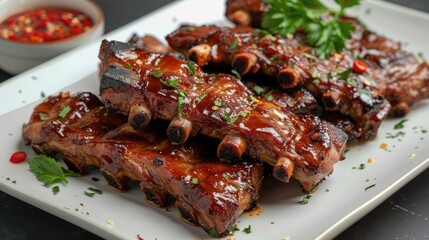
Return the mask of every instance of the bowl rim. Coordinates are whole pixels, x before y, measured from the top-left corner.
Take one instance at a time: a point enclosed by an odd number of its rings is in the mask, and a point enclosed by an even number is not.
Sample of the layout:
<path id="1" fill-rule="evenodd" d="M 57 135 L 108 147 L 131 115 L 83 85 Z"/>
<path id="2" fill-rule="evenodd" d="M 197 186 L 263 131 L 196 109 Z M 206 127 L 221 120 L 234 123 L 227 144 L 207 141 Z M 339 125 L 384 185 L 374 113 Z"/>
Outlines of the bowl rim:
<path id="1" fill-rule="evenodd" d="M 15 41 L 7 39 L 0 37 L 0 42 L 2 42 L 20 45 L 31 46 L 35 46 L 58 45 L 60 44 L 69 42 L 85 36 L 90 34 L 100 27 L 103 24 L 104 20 L 104 15 L 103 11 L 99 5 L 93 1 L 89 0 L 90 1 L 84 1 L 91 5 L 95 10 L 99 16 L 99 18 L 97 19 L 92 19 L 95 20 L 94 24 L 88 31 L 72 36 L 62 39 L 47 42 L 37 43 L 27 42 Z M 45 7 L 49 7 L 49 5 L 45 6 L 39 6 L 43 8 Z M 72 7 L 68 8 L 71 9 L 76 10 L 76 9 Z M 60 7 L 62 6 L 58 6 L 56 7 Z"/>

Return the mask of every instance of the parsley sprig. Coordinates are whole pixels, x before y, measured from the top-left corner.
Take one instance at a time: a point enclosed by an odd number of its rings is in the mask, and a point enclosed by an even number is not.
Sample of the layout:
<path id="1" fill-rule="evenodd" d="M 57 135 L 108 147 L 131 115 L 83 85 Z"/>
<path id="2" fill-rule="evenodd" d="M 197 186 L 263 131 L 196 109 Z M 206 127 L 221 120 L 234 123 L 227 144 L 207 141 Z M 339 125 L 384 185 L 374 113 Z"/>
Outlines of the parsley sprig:
<path id="1" fill-rule="evenodd" d="M 43 183 L 47 187 L 51 185 L 56 183 L 60 183 L 67 184 L 68 182 L 67 177 L 73 177 L 80 176 L 80 174 L 70 172 L 66 169 L 62 168 L 60 164 L 52 158 L 48 157 L 44 155 L 37 155 L 28 163 L 30 167 L 30 171 L 34 173 L 39 181 Z"/>
<path id="2" fill-rule="evenodd" d="M 334 0 L 339 6 L 339 10 L 329 8 L 319 0 L 263 0 L 269 5 L 269 9 L 265 14 L 262 23 L 263 27 L 273 33 L 285 36 L 289 34 L 293 34 L 299 29 L 303 29 L 306 35 L 306 39 L 309 44 L 315 47 L 316 54 L 321 58 L 325 58 L 334 52 L 341 52 L 345 47 L 345 41 L 351 38 L 351 34 L 355 29 L 352 23 L 345 21 L 341 19 L 347 9 L 360 4 L 360 0 Z"/>

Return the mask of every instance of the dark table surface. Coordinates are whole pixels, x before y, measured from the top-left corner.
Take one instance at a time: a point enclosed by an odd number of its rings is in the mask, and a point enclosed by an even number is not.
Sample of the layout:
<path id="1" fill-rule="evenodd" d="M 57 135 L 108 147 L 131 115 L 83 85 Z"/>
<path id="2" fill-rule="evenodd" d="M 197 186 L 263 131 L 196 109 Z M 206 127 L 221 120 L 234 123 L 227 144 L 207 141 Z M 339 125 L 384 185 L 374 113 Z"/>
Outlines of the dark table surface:
<path id="1" fill-rule="evenodd" d="M 338 236 L 337 239 L 429 239 L 429 168 L 413 180 L 367 215 Z M 68 239 L 95 240 L 101 238 L 91 233 L 4 193 L 0 189 L 0 240 L 34 239 Z M 168 3 L 173 0 L 125 0 L 121 1 L 115 0 L 108 1 L 102 0 L 95 0 L 104 10 L 106 20 L 105 25 L 107 33 Z M 385 0 L 422 11 L 429 12 L 429 0 Z M 7 80 L 13 76 L 0 70 L 0 82 Z"/>

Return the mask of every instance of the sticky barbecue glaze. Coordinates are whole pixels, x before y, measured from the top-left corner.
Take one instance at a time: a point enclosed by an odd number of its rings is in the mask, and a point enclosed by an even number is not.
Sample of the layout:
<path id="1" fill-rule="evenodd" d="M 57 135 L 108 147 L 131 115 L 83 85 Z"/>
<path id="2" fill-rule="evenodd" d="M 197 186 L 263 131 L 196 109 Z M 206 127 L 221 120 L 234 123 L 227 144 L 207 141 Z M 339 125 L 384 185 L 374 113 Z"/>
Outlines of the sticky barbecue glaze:
<path id="1" fill-rule="evenodd" d="M 124 117 L 106 109 L 96 97 L 89 93 L 83 93 L 73 96 L 63 94 L 49 98 L 35 108 L 30 120 L 23 129 L 23 137 L 37 152 L 52 156 L 60 154 L 72 169 L 84 173 L 86 169 L 92 166 L 99 168 L 108 181 L 110 185 L 121 191 L 126 189 L 128 180 L 137 180 L 141 182 L 141 187 L 149 200 L 160 206 L 167 204 L 167 195 L 176 196 L 176 203 L 183 217 L 189 221 L 201 226 L 205 231 L 215 231 L 221 236 L 229 233 L 228 227 L 234 224 L 235 219 L 245 211 L 255 207 L 259 189 L 261 185 L 263 168 L 261 164 L 247 161 L 234 164 L 228 164 L 220 162 L 213 157 L 215 151 L 209 148 L 212 144 L 208 144 L 201 139 L 178 146 L 171 145 L 160 128 L 161 123 L 154 123 L 142 131 L 135 131 L 129 127 Z M 70 111 L 63 118 L 58 114 L 66 107 L 70 107 Z"/>
<path id="2" fill-rule="evenodd" d="M 420 60 L 413 54 L 403 49 L 400 42 L 392 40 L 366 28 L 357 18 L 343 17 L 343 20 L 348 21 L 354 24 L 356 30 L 352 35 L 352 39 L 346 42 L 347 50 L 343 51 L 342 55 L 351 55 L 358 56 L 363 59 L 367 66 L 367 72 L 372 79 L 378 84 L 380 89 L 379 94 L 385 97 L 390 103 L 392 107 L 389 113 L 390 117 L 404 117 L 415 103 L 429 97 L 429 63 L 425 60 Z M 264 12 L 269 8 L 262 0 L 228 0 L 226 4 L 226 9 L 225 16 L 239 26 L 248 26 L 259 27 L 261 23 Z M 300 41 L 305 45 L 305 41 Z"/>
<path id="3" fill-rule="evenodd" d="M 275 104 L 260 98 L 255 98 L 247 88 L 237 79 L 229 75 L 222 74 L 208 75 L 202 72 L 199 67 L 194 65 L 194 73 L 190 74 L 189 65 L 193 62 L 186 62 L 168 54 L 157 54 L 148 52 L 125 43 L 103 41 L 99 56 L 102 62 L 101 67 L 102 76 L 100 86 L 101 97 L 107 106 L 127 114 L 133 106 L 143 104 L 151 111 L 152 119 L 158 119 L 171 120 L 179 114 L 194 124 L 194 134 L 198 133 L 221 139 L 228 134 L 236 135 L 242 138 L 247 142 L 249 155 L 275 166 L 280 158 L 286 158 L 295 164 L 293 176 L 298 180 L 306 191 L 312 191 L 322 179 L 333 171 L 333 164 L 341 159 L 347 137 L 341 131 L 330 124 L 310 115 L 298 116 L 291 111 L 285 111 Z M 176 81 L 177 86 L 171 88 L 165 84 L 170 81 Z M 179 102 L 180 92 L 187 94 Z"/>

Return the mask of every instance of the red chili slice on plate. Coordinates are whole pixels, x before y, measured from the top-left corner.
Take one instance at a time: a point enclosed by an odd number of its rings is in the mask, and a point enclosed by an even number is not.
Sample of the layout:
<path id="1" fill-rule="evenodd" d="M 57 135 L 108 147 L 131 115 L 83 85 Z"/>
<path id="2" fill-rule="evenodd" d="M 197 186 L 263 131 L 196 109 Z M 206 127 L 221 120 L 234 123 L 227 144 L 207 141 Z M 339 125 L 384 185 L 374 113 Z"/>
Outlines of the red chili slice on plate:
<path id="1" fill-rule="evenodd" d="M 21 151 L 17 152 L 16 152 L 12 154 L 10 158 L 10 162 L 15 163 L 20 163 L 26 160 L 27 154 L 25 152 Z"/>
<path id="2" fill-rule="evenodd" d="M 353 71 L 356 73 L 361 74 L 365 72 L 367 67 L 365 62 L 364 62 L 360 60 L 355 60 L 353 64 Z"/>

